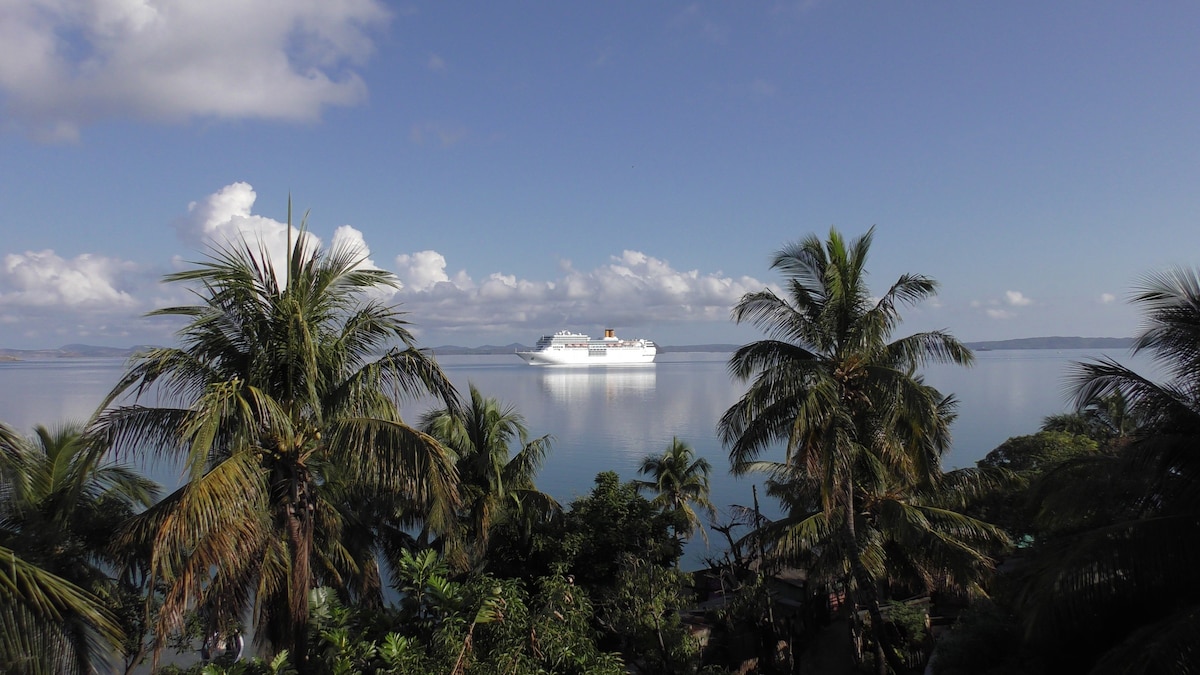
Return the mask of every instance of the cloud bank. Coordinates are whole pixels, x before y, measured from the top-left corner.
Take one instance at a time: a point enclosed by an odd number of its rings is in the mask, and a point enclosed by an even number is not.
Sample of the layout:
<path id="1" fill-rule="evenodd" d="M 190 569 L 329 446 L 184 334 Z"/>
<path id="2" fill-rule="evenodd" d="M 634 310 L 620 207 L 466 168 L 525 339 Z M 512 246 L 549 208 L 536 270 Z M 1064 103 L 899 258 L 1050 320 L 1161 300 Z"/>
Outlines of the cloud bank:
<path id="1" fill-rule="evenodd" d="M 398 289 L 381 289 L 379 299 L 399 304 L 410 316 L 416 332 L 462 337 L 462 344 L 475 344 L 495 338 L 523 340 L 560 327 L 648 326 L 671 322 L 728 322 L 730 308 L 747 292 L 762 290 L 766 284 L 750 277 L 734 277 L 721 273 L 677 269 L 667 261 L 632 249 L 613 254 L 607 263 L 591 270 L 579 270 L 563 259 L 549 279 L 523 279 L 499 269 L 473 275 L 465 270 L 453 270 L 445 255 L 434 250 L 396 253 L 374 260 L 366 235 L 348 224 L 336 228 L 327 246 L 354 248 L 365 267 L 389 269 L 397 276 Z M 177 269 L 189 263 L 161 261 L 155 266 L 84 254 L 67 261 L 50 251 L 7 254 L 0 270 L 0 323 L 24 323 L 29 337 L 58 334 L 48 323 L 59 326 L 104 317 L 104 323 L 123 326 L 122 336 L 141 314 L 166 304 L 191 303 L 180 288 L 156 283 L 169 263 Z M 264 251 L 277 271 L 282 269 L 289 230 L 286 223 L 254 213 L 256 195 L 251 185 L 238 181 L 188 205 L 186 213 L 174 223 L 176 233 L 191 251 L 210 251 L 243 245 Z M 159 325 L 160 332 L 143 341 L 169 341 L 171 333 Z M 308 236 L 314 246 L 323 244 L 319 237 L 292 229 L 292 237 Z"/>
<path id="2" fill-rule="evenodd" d="M 241 0 L 85 0 L 77 3 L 54 0 L 0 0 L 0 97 L 11 123 L 44 140 L 76 139 L 82 127 L 103 118 L 124 117 L 170 122 L 199 117 L 309 121 L 317 119 L 325 105 L 353 105 L 365 99 L 366 86 L 354 68 L 364 63 L 373 50 L 370 33 L 388 22 L 389 12 L 379 0 L 300 1 L 275 3 Z"/>

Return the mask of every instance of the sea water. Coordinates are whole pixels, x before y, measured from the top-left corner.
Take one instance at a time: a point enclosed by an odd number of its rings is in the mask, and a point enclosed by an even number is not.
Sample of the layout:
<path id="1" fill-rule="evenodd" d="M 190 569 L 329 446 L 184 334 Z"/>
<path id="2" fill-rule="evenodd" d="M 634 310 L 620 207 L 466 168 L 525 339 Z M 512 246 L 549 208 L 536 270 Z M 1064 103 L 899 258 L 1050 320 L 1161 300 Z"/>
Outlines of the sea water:
<path id="1" fill-rule="evenodd" d="M 727 370 L 728 353 L 661 353 L 653 365 L 613 367 L 535 367 L 512 355 L 439 357 L 439 363 L 464 397 L 472 383 L 484 394 L 517 408 L 533 436 L 551 435 L 553 448 L 538 478 L 538 486 L 565 504 L 589 492 L 597 473 L 611 469 L 625 479 L 638 478 L 637 469 L 645 455 L 661 453 L 675 437 L 688 443 L 713 465 L 711 500 L 720 510 L 718 521 L 728 522 L 733 505 L 751 507 L 753 478 L 730 476 L 728 456 L 715 431 L 720 416 L 745 392 L 745 385 L 731 380 Z M 1034 433 L 1045 416 L 1070 410 L 1069 375 L 1075 363 L 1108 355 L 1149 374 L 1147 358 L 1131 359 L 1124 350 L 999 350 L 978 352 L 972 368 L 938 365 L 924 369 L 927 382 L 959 400 L 958 416 L 952 428 L 953 446 L 943 461 L 946 469 L 970 466 L 1009 437 Z M 0 420 L 27 434 L 35 424 L 53 426 L 68 420 L 85 421 L 119 378 L 127 362 L 121 359 L 61 359 L 0 363 Z M 160 462 L 141 467 L 169 489 L 179 484 L 180 470 Z M 685 566 L 696 567 L 717 550 L 707 551 L 699 537 L 689 545 Z M 428 400 L 404 403 L 404 416 L 413 424 L 433 404 Z M 778 512 L 759 490 L 765 516 Z M 780 459 L 780 450 L 764 452 L 763 459 Z"/>

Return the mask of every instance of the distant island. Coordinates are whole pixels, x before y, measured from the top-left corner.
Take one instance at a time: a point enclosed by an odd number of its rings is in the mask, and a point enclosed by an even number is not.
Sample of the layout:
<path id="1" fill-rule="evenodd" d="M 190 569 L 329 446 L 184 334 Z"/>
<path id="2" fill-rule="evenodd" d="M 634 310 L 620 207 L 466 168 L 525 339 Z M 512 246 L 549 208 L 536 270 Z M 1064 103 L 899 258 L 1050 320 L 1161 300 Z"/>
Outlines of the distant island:
<path id="1" fill-rule="evenodd" d="M 971 342 L 965 344 L 973 350 L 1009 350 L 1060 349 L 1127 349 L 1133 346 L 1134 338 L 1119 338 L 1059 337 L 1048 337 L 1025 338 L 995 341 Z"/>
<path id="2" fill-rule="evenodd" d="M 1066 337 L 1057 336 L 1013 339 L 996 341 L 968 342 L 965 346 L 978 351 L 1003 350 L 1086 349 L 1129 349 L 1133 343 L 1133 338 L 1081 337 Z M 0 362 L 70 358 L 127 358 L 151 346 L 140 345 L 124 348 L 107 347 L 79 344 L 70 344 L 54 349 L 28 350 L 0 348 Z M 476 347 L 467 347 L 448 345 L 434 347 L 430 350 L 436 355 L 504 355 L 531 348 L 518 342 L 505 345 L 487 345 Z M 735 351 L 741 345 L 733 344 L 701 344 L 697 345 L 658 345 L 659 353 L 708 352 L 726 353 Z"/>
<path id="3" fill-rule="evenodd" d="M 66 358 L 127 358 L 140 351 L 151 348 L 147 345 L 137 345 L 130 347 L 119 348 L 78 344 L 69 344 L 55 349 L 40 349 L 28 350 L 0 348 L 0 361 L 44 360 Z"/>

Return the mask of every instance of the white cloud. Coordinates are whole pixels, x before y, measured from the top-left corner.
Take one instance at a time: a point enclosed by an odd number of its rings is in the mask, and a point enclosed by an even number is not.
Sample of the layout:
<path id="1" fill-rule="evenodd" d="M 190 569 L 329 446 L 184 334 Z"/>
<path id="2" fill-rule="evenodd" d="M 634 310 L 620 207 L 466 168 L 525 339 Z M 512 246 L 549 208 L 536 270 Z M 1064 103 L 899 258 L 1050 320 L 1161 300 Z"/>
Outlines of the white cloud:
<path id="1" fill-rule="evenodd" d="M 1012 291 L 1010 290 L 1005 293 L 1005 302 L 1011 306 L 1019 307 L 1031 305 L 1033 300 L 1025 296 L 1020 291 Z"/>
<path id="2" fill-rule="evenodd" d="M 645 324 L 669 321 L 728 321 L 730 307 L 747 292 L 760 290 L 766 285 L 749 277 L 734 278 L 715 273 L 676 270 L 667 262 L 630 249 L 612 257 L 609 263 L 590 271 L 579 271 L 565 261 L 557 278 L 547 281 L 524 280 L 505 273 L 493 273 L 475 285 L 464 272 L 451 279 L 446 273 L 445 257 L 432 250 L 397 257 L 398 274 L 406 285 L 396 297 L 421 325 L 449 332 L 477 332 L 483 330 L 538 333 L 568 324 Z"/>
<path id="3" fill-rule="evenodd" d="M 175 224 L 180 237 L 195 248 L 206 249 L 231 249 L 248 245 L 257 253 L 264 249 L 278 274 L 284 267 L 289 236 L 288 224 L 250 213 L 257 197 L 251 185 L 239 181 L 224 187 L 200 201 L 188 204 L 188 215 Z M 319 239 L 310 233 L 301 233 L 299 229 L 293 226 L 290 233 L 292 238 L 303 236 L 309 239 L 309 246 L 319 245 Z M 360 245 L 365 249 L 365 245 L 358 234 Z"/>
<path id="4" fill-rule="evenodd" d="M 0 307 L 8 309 L 19 307 L 30 308 L 64 307 L 94 311 L 135 308 L 139 303 L 130 292 L 130 285 L 127 279 L 139 270 L 134 263 L 85 253 L 69 260 L 60 257 L 51 250 L 38 251 L 6 255 L 0 268 Z"/>
<path id="5" fill-rule="evenodd" d="M 374 48 L 368 33 L 386 23 L 390 15 L 380 0 L 301 0 L 282 4 L 248 0 L 93 0 L 75 3 L 58 0 L 0 0 L 0 90 L 6 99 L 8 116 L 33 134 L 46 139 L 67 140 L 77 137 L 82 126 L 102 118 L 125 117 L 175 122 L 196 117 L 316 120 L 327 105 L 352 105 L 365 99 L 366 87 L 353 68 L 365 62 Z"/>
<path id="6" fill-rule="evenodd" d="M 438 283 L 449 283 L 450 280 L 445 271 L 446 263 L 445 257 L 433 250 L 426 250 L 409 255 L 405 254 L 396 257 L 397 273 L 405 288 L 411 292 L 427 291 L 433 288 Z"/>
<path id="7" fill-rule="evenodd" d="M 447 65 L 443 58 L 436 54 L 430 54 L 426 64 L 426 67 L 431 71 L 440 73 L 446 71 Z"/>
<path id="8" fill-rule="evenodd" d="M 624 250 L 593 270 L 577 270 L 569 261 L 561 260 L 550 280 L 525 279 L 504 270 L 483 271 L 474 278 L 464 269 L 452 273 L 446 257 L 436 250 L 426 250 L 391 257 L 401 289 L 381 288 L 376 299 L 401 303 L 417 330 L 460 335 L 467 345 L 490 333 L 525 337 L 561 327 L 656 325 L 665 323 L 728 322 L 730 309 L 746 292 L 759 291 L 767 285 L 753 278 L 675 269 L 668 261 L 634 250 Z M 87 254 L 68 260 L 50 251 L 6 255 L 0 268 L 0 322 L 9 337 L 18 325 L 30 341 L 92 337 L 106 336 L 111 343 L 169 342 L 178 321 L 137 319 L 148 309 L 193 302 L 178 284 L 160 285 L 161 269 L 148 269 L 126 261 Z M 266 250 L 277 271 L 282 271 L 288 224 L 253 213 L 257 194 L 248 183 L 233 183 L 189 205 L 187 214 L 175 224 L 179 235 L 194 249 L 248 245 L 255 251 Z M 363 267 L 376 268 L 364 233 L 346 224 L 333 233 L 331 249 L 350 250 L 361 258 Z M 177 270 L 191 268 L 194 264 L 178 257 L 161 263 Z M 312 246 L 321 245 L 317 236 L 306 232 Z"/>
<path id="9" fill-rule="evenodd" d="M 1116 296 L 1110 293 L 1103 293 L 1099 296 L 1099 300 L 1101 304 L 1111 304 L 1116 300 Z"/>
<path id="10" fill-rule="evenodd" d="M 1016 314 L 1008 310 L 991 308 L 986 310 L 987 316 L 993 319 L 1004 320 L 1015 318 Z"/>

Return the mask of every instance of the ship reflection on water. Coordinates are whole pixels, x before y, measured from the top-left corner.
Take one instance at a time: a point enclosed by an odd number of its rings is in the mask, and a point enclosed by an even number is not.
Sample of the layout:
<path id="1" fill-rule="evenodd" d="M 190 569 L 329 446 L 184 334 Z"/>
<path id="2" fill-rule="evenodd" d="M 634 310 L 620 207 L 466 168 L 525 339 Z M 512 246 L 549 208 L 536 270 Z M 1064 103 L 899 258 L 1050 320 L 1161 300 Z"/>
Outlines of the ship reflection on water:
<path id="1" fill-rule="evenodd" d="M 555 403 L 569 402 L 575 404 L 617 399 L 643 398 L 654 392 L 656 383 L 656 369 L 654 364 L 617 367 L 544 367 L 539 369 L 542 388 Z"/>

